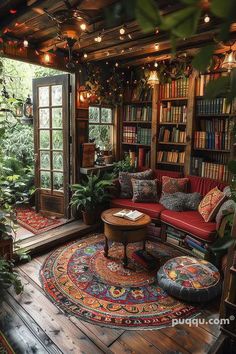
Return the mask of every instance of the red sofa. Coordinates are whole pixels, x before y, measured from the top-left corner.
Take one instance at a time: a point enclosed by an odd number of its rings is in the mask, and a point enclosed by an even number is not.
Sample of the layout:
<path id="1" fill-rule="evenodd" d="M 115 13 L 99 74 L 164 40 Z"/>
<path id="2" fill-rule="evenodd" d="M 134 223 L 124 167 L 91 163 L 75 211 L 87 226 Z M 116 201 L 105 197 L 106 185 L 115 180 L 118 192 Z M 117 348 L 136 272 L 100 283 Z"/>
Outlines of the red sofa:
<path id="1" fill-rule="evenodd" d="M 169 225 L 190 235 L 197 239 L 202 241 L 205 243 L 211 243 L 216 239 L 216 222 L 210 222 L 206 223 L 198 212 L 199 211 L 186 211 L 180 212 L 168 210 L 162 205 L 158 203 L 135 203 L 130 199 L 115 198 L 111 202 L 111 207 L 115 207 L 135 209 L 145 213 L 149 215 L 155 223 L 161 225 L 161 231 L 162 239 L 165 240 L 165 235 L 166 225 Z M 217 186 L 221 190 L 225 189 L 226 184 L 220 182 L 212 179 L 195 176 L 186 176 L 189 178 L 188 187 L 188 192 L 190 193 L 197 192 L 204 196 L 213 188 Z M 162 176 L 166 176 L 178 178 L 183 177 L 180 173 L 171 171 L 155 170 L 154 173 L 155 177 L 160 181 Z"/>

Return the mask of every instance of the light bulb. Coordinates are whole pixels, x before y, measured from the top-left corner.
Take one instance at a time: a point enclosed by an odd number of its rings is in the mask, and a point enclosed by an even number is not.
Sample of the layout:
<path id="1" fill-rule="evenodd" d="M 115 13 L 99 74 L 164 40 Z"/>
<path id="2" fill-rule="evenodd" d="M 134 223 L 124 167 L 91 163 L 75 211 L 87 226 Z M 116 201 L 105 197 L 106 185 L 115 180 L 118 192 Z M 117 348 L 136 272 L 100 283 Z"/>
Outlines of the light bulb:
<path id="1" fill-rule="evenodd" d="M 210 21 L 210 17 L 206 14 L 204 18 L 204 22 L 207 23 L 211 22 Z"/>
<path id="2" fill-rule="evenodd" d="M 128 38 L 131 39 L 132 39 L 132 35 L 130 34 L 128 34 Z"/>
<path id="3" fill-rule="evenodd" d="M 116 61 L 115 66 L 118 67 L 119 65 L 118 61 L 117 63 Z"/>
<path id="4" fill-rule="evenodd" d="M 44 61 L 45 63 L 49 63 L 51 58 L 50 59 L 50 55 L 47 53 L 45 53 L 44 56 Z"/>
<path id="5" fill-rule="evenodd" d="M 125 28 L 123 26 L 122 29 L 121 27 L 119 31 L 121 35 L 124 35 L 125 33 Z"/>
<path id="6" fill-rule="evenodd" d="M 154 64 L 154 67 L 158 67 L 158 63 L 156 61 Z"/>
<path id="7" fill-rule="evenodd" d="M 24 47 L 27 48 L 29 44 L 27 40 L 24 40 L 23 43 Z"/>
<path id="8" fill-rule="evenodd" d="M 83 31 L 86 30 L 86 24 L 84 23 L 83 22 L 80 26 L 80 27 Z"/>
<path id="9" fill-rule="evenodd" d="M 101 35 L 98 35 L 97 38 L 96 36 L 94 40 L 99 43 L 103 40 L 102 39 Z"/>
<path id="10" fill-rule="evenodd" d="M 85 53 L 83 54 L 84 58 L 87 58 L 88 57 L 87 53 Z"/>
<path id="11" fill-rule="evenodd" d="M 159 48 L 159 43 L 155 43 L 155 44 L 154 46 L 157 51 Z"/>

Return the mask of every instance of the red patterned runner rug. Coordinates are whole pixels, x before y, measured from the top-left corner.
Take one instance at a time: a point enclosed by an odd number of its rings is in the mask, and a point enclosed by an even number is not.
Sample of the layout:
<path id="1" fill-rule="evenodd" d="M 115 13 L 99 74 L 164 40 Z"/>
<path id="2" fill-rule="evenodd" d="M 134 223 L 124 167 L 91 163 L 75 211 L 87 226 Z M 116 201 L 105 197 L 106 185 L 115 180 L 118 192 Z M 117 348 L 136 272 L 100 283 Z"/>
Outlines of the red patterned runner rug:
<path id="1" fill-rule="evenodd" d="M 0 332 L 0 353 L 3 354 L 15 354 L 15 353 L 11 346 L 1 331 Z"/>
<path id="2" fill-rule="evenodd" d="M 49 297 L 63 312 L 88 322 L 112 328 L 120 328 L 132 330 L 139 329 L 156 329 L 171 326 L 172 319 L 197 316 L 198 311 L 197 307 L 184 303 L 170 296 L 157 285 L 156 270 L 150 271 L 146 269 L 132 257 L 133 253 L 140 248 L 140 244 L 128 244 L 128 250 L 129 264 L 127 269 L 122 266 L 123 246 L 117 243 L 112 245 L 109 250 L 109 258 L 104 257 L 104 236 L 100 234 L 90 236 L 81 240 L 64 245 L 53 252 L 46 260 L 41 271 L 41 279 L 44 290 Z M 181 255 L 178 251 L 164 244 L 147 242 L 147 250 L 157 258 L 157 268 L 168 259 Z"/>
<path id="3" fill-rule="evenodd" d="M 65 223 L 67 219 L 59 219 L 47 217 L 41 214 L 42 213 L 37 213 L 33 208 L 29 207 L 23 207 L 17 207 L 16 209 L 16 213 L 17 223 L 26 229 L 30 231 L 35 234 L 41 233 L 49 230 Z"/>

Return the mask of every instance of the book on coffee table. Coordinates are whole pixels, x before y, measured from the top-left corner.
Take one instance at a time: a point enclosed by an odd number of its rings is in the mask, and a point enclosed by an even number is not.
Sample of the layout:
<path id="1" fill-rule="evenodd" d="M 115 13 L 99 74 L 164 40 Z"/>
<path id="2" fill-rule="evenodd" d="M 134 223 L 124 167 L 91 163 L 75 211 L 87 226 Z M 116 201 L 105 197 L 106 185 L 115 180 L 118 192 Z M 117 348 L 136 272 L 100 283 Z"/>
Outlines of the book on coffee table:
<path id="1" fill-rule="evenodd" d="M 123 218 L 128 220 L 135 221 L 143 217 L 144 214 L 136 210 L 130 210 L 124 209 L 118 212 L 113 214 L 115 216 Z"/>

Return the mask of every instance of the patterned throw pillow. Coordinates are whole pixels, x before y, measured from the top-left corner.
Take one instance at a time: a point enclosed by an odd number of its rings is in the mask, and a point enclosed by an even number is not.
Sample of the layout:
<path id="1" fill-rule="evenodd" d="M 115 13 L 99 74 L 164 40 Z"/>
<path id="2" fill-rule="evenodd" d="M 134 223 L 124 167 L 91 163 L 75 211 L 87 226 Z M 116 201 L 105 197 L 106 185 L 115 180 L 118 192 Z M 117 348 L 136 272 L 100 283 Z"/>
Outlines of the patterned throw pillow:
<path id="1" fill-rule="evenodd" d="M 169 210 L 178 211 L 193 210 L 197 210 L 200 202 L 202 198 L 200 194 L 195 192 L 194 193 L 190 193 L 176 192 L 178 193 L 167 194 L 167 193 L 163 194 L 159 202 L 160 203 L 167 209 Z"/>
<path id="2" fill-rule="evenodd" d="M 185 192 L 187 188 L 187 184 L 189 180 L 188 178 L 172 178 L 167 176 L 163 176 L 162 179 L 162 194 L 172 194 L 178 192 Z"/>
<path id="3" fill-rule="evenodd" d="M 121 198 L 129 199 L 133 197 L 132 187 L 131 178 L 141 180 L 152 180 L 153 178 L 153 171 L 150 169 L 145 171 L 136 173 L 120 172 L 119 175 L 119 181 L 121 189 L 120 199 Z"/>
<path id="4" fill-rule="evenodd" d="M 223 202 L 227 199 L 226 195 L 222 192 L 216 187 L 215 187 L 206 194 L 199 205 L 198 210 L 205 222 L 208 222 L 213 221 L 219 209 Z"/>
<path id="5" fill-rule="evenodd" d="M 154 203 L 158 201 L 157 186 L 158 180 L 143 180 L 131 179 L 132 184 L 133 188 L 133 202 L 142 202 L 146 203 L 150 202 Z"/>

